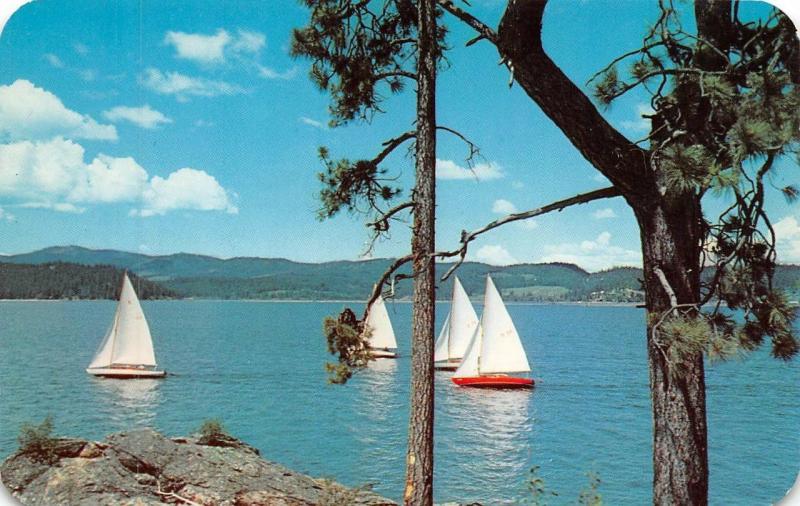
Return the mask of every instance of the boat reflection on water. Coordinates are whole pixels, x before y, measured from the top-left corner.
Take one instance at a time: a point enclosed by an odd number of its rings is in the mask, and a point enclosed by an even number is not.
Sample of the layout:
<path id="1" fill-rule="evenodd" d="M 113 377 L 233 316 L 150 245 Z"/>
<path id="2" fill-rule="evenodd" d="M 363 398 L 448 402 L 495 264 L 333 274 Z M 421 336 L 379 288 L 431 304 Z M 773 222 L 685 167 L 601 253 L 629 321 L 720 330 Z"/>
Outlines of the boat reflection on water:
<path id="1" fill-rule="evenodd" d="M 160 384 L 164 381 L 157 379 L 130 379 L 126 380 L 97 378 L 92 381 L 92 388 L 97 397 L 96 406 L 106 414 L 109 422 L 114 426 L 115 430 L 127 430 L 140 427 L 153 426 L 158 406 L 161 402 Z"/>
<path id="2" fill-rule="evenodd" d="M 359 373 L 357 387 L 363 408 L 360 410 L 372 424 L 378 424 L 372 426 L 379 430 L 396 431 L 396 427 L 389 427 L 386 422 L 395 410 L 396 404 L 400 402 L 400 398 L 397 394 L 397 376 L 398 360 L 390 358 L 378 358 L 369 362 L 367 369 Z"/>
<path id="3" fill-rule="evenodd" d="M 521 489 L 531 466 L 533 449 L 530 434 L 533 430 L 532 395 L 531 390 L 493 390 L 459 389 L 458 394 L 439 396 L 440 404 L 437 408 L 436 432 L 448 434 L 446 438 L 437 438 L 437 455 L 448 455 L 447 459 L 437 460 L 435 481 L 448 482 L 463 493 L 458 499 L 467 503 L 476 498 L 482 498 L 484 503 L 499 504 L 516 504 L 518 497 L 494 497 L 487 501 L 486 494 L 489 490 L 509 490 L 509 481 L 519 481 Z M 447 389 L 444 378 L 437 387 L 443 390 Z M 482 455 L 478 462 L 475 455 Z M 439 498 L 446 501 L 452 498 Z"/>
<path id="4" fill-rule="evenodd" d="M 407 419 L 403 408 L 407 406 L 407 388 L 398 384 L 398 359 L 379 358 L 370 362 L 367 368 L 356 375 L 353 380 L 359 421 L 350 425 L 353 436 L 358 442 L 358 456 L 352 464 L 361 480 L 378 485 L 388 486 L 392 479 L 377 472 L 381 469 L 402 469 L 407 434 L 406 429 Z"/>

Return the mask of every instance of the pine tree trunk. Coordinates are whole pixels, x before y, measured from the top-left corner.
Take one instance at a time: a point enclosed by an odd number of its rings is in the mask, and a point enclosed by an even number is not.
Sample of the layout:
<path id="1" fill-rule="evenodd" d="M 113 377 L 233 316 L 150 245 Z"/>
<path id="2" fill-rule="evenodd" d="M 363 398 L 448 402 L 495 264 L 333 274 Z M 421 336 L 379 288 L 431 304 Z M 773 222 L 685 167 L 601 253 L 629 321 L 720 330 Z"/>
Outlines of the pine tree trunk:
<path id="1" fill-rule="evenodd" d="M 416 184 L 413 197 L 414 203 L 414 218 L 412 244 L 414 281 L 413 292 L 411 399 L 404 501 L 406 505 L 429 506 L 433 504 L 433 462 L 434 374 L 433 349 L 435 313 L 435 267 L 433 255 L 435 245 L 434 237 L 435 215 L 435 155 L 436 139 L 435 92 L 436 63 L 435 58 L 435 0 L 420 0 L 418 4 L 419 14 L 418 64 L 416 164 Z"/>
<path id="2" fill-rule="evenodd" d="M 637 213 L 641 228 L 648 316 L 647 343 L 653 419 L 653 504 L 658 505 L 706 505 L 708 489 L 708 460 L 704 370 L 702 353 L 689 357 L 678 366 L 667 362 L 668 339 L 653 331 L 656 320 L 675 304 L 697 303 L 699 299 L 700 268 L 699 261 L 699 240 L 702 230 L 699 199 L 693 195 L 685 195 L 680 198 L 666 198 L 657 204 Z"/>

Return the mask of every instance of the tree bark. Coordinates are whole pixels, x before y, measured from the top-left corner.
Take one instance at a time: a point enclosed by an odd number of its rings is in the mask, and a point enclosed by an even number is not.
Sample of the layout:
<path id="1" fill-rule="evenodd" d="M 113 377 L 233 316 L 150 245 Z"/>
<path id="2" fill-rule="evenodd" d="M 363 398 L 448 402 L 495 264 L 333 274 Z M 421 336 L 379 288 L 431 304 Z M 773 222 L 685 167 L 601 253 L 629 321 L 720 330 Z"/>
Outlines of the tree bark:
<path id="1" fill-rule="evenodd" d="M 650 207 L 636 211 L 640 227 L 643 251 L 647 317 L 647 344 L 653 419 L 653 503 L 657 505 L 706 505 L 708 489 L 708 462 L 705 390 L 703 357 L 701 353 L 688 357 L 680 364 L 669 364 L 666 359 L 669 343 L 654 327 L 657 318 L 676 304 L 690 304 L 699 302 L 700 264 L 699 246 L 702 229 L 699 198 L 692 194 L 662 199 Z"/>
<path id="2" fill-rule="evenodd" d="M 434 374 L 433 350 L 435 313 L 435 267 L 433 254 L 435 250 L 434 232 L 435 222 L 435 169 L 436 127 L 435 104 L 436 55 L 436 36 L 435 0 L 419 0 L 418 5 L 417 123 L 416 156 L 416 183 L 413 198 L 415 204 L 412 243 L 414 283 L 413 288 L 411 400 L 404 504 L 411 505 L 429 506 L 433 504 L 433 462 Z"/>

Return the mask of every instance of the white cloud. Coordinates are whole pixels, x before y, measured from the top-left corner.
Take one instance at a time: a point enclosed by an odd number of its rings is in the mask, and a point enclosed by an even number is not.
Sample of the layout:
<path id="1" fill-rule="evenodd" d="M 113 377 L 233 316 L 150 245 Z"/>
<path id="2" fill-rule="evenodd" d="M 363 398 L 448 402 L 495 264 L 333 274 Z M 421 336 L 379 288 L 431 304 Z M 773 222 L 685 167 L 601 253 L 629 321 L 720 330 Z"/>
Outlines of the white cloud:
<path id="1" fill-rule="evenodd" d="M 592 217 L 597 220 L 604 219 L 612 219 L 617 217 L 617 216 L 613 209 L 609 208 L 605 208 L 603 209 L 599 209 L 592 213 Z"/>
<path id="2" fill-rule="evenodd" d="M 59 57 L 51 53 L 47 53 L 43 55 L 45 59 L 53 68 L 64 68 L 65 66 Z"/>
<path id="3" fill-rule="evenodd" d="M 20 205 L 19 207 L 37 209 L 48 209 L 66 213 L 81 214 L 87 209 L 84 207 L 79 207 L 71 203 L 59 202 L 35 201 L 33 202 L 27 202 Z"/>
<path id="4" fill-rule="evenodd" d="M 229 34 L 226 30 L 219 28 L 215 34 L 211 35 L 173 31 L 169 31 L 165 34 L 164 43 L 175 48 L 177 58 L 189 60 L 206 65 L 215 65 L 224 63 L 230 58 L 241 58 L 246 55 L 258 55 L 266 44 L 266 36 L 259 32 L 240 30 L 234 35 Z"/>
<path id="5" fill-rule="evenodd" d="M 509 265 L 519 263 L 502 245 L 485 245 L 478 249 L 475 255 L 476 260 L 482 262 L 492 265 Z"/>
<path id="6" fill-rule="evenodd" d="M 512 188 L 517 189 L 521 189 L 525 187 L 525 184 L 522 182 L 518 181 L 514 181 L 513 183 L 512 181 Z"/>
<path id="7" fill-rule="evenodd" d="M 75 42 L 73 45 L 74 50 L 79 54 L 83 56 L 87 55 L 89 52 L 89 48 L 85 45 L 79 42 Z"/>
<path id="8" fill-rule="evenodd" d="M 274 79 L 289 80 L 295 77 L 297 73 L 297 68 L 295 67 L 283 72 L 279 72 L 269 67 L 258 64 L 257 67 L 259 76 L 266 79 Z"/>
<path id="9" fill-rule="evenodd" d="M 146 87 L 160 94 L 175 95 L 179 100 L 184 101 L 190 96 L 212 97 L 222 95 L 230 95 L 244 93 L 244 89 L 236 85 L 227 82 L 187 76 L 176 72 L 163 73 L 159 70 L 154 68 L 147 68 L 141 78 L 141 83 Z"/>
<path id="10" fill-rule="evenodd" d="M 165 179 L 157 176 L 153 177 L 148 188 L 143 194 L 144 208 L 134 212 L 143 217 L 158 215 L 162 215 L 170 211 L 180 209 L 212 210 L 223 211 L 233 214 L 238 213 L 238 208 L 231 203 L 228 192 L 220 185 L 214 177 L 203 171 L 190 168 L 182 168 L 172 173 Z"/>
<path id="11" fill-rule="evenodd" d="M 538 227 L 539 226 L 538 222 L 532 219 L 525 219 L 527 220 L 518 221 L 518 226 L 524 229 L 528 230 L 532 230 Z"/>
<path id="12" fill-rule="evenodd" d="M 238 36 L 233 42 L 231 47 L 234 52 L 239 53 L 257 53 L 261 51 L 266 44 L 266 38 L 264 34 L 259 32 L 249 31 L 240 29 L 238 32 Z"/>
<path id="13" fill-rule="evenodd" d="M 138 107 L 118 106 L 103 112 L 103 116 L 110 121 L 118 122 L 119 121 L 128 121 L 142 128 L 149 129 L 153 129 L 163 124 L 172 123 L 172 120 L 159 111 L 152 109 L 147 103 L 144 106 Z"/>
<path id="14" fill-rule="evenodd" d="M 800 263 L 800 221 L 797 216 L 793 216 L 789 215 L 780 220 L 772 226 L 776 235 L 776 246 L 777 258 L 779 262 L 788 263 Z"/>
<path id="15" fill-rule="evenodd" d="M 306 117 L 301 117 L 300 116 L 299 121 L 307 125 L 320 129 L 325 130 L 327 129 L 326 125 L 319 121 Z"/>
<path id="16" fill-rule="evenodd" d="M 590 271 L 596 271 L 617 266 L 642 266 L 642 256 L 640 251 L 628 250 L 611 244 L 611 234 L 605 230 L 593 240 L 586 240 L 579 243 L 566 243 L 545 246 L 545 255 L 537 261 L 542 262 L 562 262 L 575 264 Z"/>
<path id="17" fill-rule="evenodd" d="M 620 122 L 622 128 L 633 133 L 645 133 L 649 131 L 651 127 L 651 120 L 642 116 L 647 115 L 652 115 L 654 112 L 650 105 L 645 103 L 638 103 L 636 109 L 637 120 L 624 120 Z"/>
<path id="18" fill-rule="evenodd" d="M 211 127 L 215 125 L 215 123 L 213 122 L 201 119 L 199 119 L 194 122 L 194 126 L 199 128 L 206 127 Z"/>
<path id="19" fill-rule="evenodd" d="M 505 214 L 509 214 L 516 213 L 517 209 L 515 205 L 511 202 L 507 200 L 503 199 L 499 199 L 494 201 L 492 208 L 492 213 Z"/>
<path id="20" fill-rule="evenodd" d="M 117 140 L 117 132 L 115 126 L 100 124 L 88 115 L 83 115 L 67 108 L 56 95 L 36 86 L 29 81 L 20 79 L 9 85 L 0 85 L 0 140 L 15 141 L 25 139 L 34 140 L 47 139 L 60 135 L 77 139 Z"/>
<path id="21" fill-rule="evenodd" d="M 224 54 L 225 46 L 231 42 L 231 37 L 224 29 L 220 29 L 213 35 L 208 35 L 170 31 L 167 32 L 164 39 L 165 44 L 171 45 L 176 49 L 176 58 L 186 59 L 205 64 L 212 64 L 224 62 L 225 58 Z"/>
<path id="22" fill-rule="evenodd" d="M 468 179 L 489 180 L 502 178 L 504 175 L 500 166 L 494 162 L 476 164 L 471 169 L 459 166 L 455 162 L 448 160 L 436 159 L 436 178 L 443 180 L 457 180 Z"/>
<path id="23" fill-rule="evenodd" d="M 144 217 L 181 209 L 237 211 L 231 200 L 231 194 L 220 185 L 214 177 L 201 170 L 186 168 L 173 172 L 164 179 L 158 176 L 150 178 L 146 170 L 132 158 L 121 158 L 98 154 L 89 164 L 84 161 L 85 152 L 82 146 L 72 141 L 58 137 L 49 141 L 32 142 L 24 141 L 0 146 L 0 198 L 19 200 L 21 207 L 44 208 L 64 212 L 83 212 L 88 204 L 113 203 L 131 203 L 142 207 L 134 213 Z"/>

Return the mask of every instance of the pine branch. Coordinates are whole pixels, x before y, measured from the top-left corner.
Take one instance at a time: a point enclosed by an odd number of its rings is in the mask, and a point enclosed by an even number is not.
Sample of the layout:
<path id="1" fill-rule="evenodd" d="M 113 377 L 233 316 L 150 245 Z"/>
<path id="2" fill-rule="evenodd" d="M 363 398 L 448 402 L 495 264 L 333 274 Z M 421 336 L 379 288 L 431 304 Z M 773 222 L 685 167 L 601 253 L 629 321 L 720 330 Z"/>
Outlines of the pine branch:
<path id="1" fill-rule="evenodd" d="M 539 208 L 523 212 L 511 214 L 493 221 L 486 225 L 471 232 L 463 231 L 460 242 L 461 246 L 456 250 L 436 252 L 432 256 L 444 258 L 459 256 L 459 260 L 442 276 L 441 281 L 445 280 L 464 262 L 468 249 L 469 243 L 482 234 L 508 223 L 531 218 L 555 211 L 561 211 L 568 207 L 598 200 L 620 196 L 620 191 L 614 186 L 581 194 L 546 205 Z"/>

